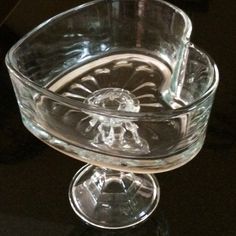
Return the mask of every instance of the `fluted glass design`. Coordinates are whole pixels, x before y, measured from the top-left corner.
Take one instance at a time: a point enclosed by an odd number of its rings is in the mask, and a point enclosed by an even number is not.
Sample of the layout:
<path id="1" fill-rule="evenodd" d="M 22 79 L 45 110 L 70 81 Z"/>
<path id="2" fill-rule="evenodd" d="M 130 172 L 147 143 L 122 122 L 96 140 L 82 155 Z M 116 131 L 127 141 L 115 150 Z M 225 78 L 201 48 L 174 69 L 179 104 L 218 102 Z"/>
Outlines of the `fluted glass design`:
<path id="1" fill-rule="evenodd" d="M 143 1 L 95 1 L 62 14 L 44 23 L 19 42 L 8 54 L 7 61 L 21 110 L 24 123 L 34 134 L 52 146 L 74 157 L 90 163 L 101 164 L 121 169 L 131 168 L 135 171 L 159 172 L 174 168 L 186 162 L 195 155 L 200 149 L 204 139 L 205 130 L 212 101 L 215 79 L 214 67 L 205 54 L 192 47 L 188 48 L 188 40 L 191 30 L 191 23 L 183 12 L 159 1 Z M 178 64 L 186 53 L 190 55 L 187 63 L 185 59 L 178 69 Z M 191 104 L 202 99 L 206 92 L 208 96 L 192 108 Z M 178 110 L 190 104 L 190 109 Z M 124 114 L 129 111 L 136 114 Z M 65 99 L 55 95 L 62 95 Z"/>
<path id="2" fill-rule="evenodd" d="M 182 83 L 179 95 L 174 96 L 171 103 L 166 103 L 157 90 L 161 87 L 158 78 L 160 72 L 148 64 L 138 60 L 134 55 L 129 60 L 117 59 L 113 62 L 110 60 L 101 66 L 77 76 L 77 72 L 74 70 L 50 85 L 51 90 L 57 92 L 52 94 L 47 90 L 41 92 L 37 86 L 19 78 L 15 73 L 11 73 L 12 81 L 15 89 L 24 123 L 28 129 L 38 137 L 57 149 L 62 151 L 75 158 L 91 163 L 109 166 L 120 169 L 130 169 L 137 172 L 159 172 L 175 168 L 187 162 L 197 154 L 203 144 L 208 120 L 213 99 L 217 73 L 207 55 L 194 47 L 190 48 L 185 77 Z M 70 100 L 56 96 L 57 93 Z M 99 98 L 99 93 L 102 93 L 102 98 Z M 122 108 L 122 98 L 125 102 Z M 93 60 L 90 64 L 98 62 Z M 62 82 L 64 80 L 69 81 L 69 83 Z M 81 106 L 76 102 L 80 102 Z"/>

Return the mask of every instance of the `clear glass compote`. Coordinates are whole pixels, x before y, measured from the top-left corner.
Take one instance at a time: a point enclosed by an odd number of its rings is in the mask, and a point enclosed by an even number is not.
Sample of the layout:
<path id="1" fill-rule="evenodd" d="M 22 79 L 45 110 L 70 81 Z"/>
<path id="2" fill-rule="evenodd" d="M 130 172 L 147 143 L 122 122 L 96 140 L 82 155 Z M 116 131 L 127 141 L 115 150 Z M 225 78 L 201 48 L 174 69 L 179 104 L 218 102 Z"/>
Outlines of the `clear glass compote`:
<path id="1" fill-rule="evenodd" d="M 89 224 L 103 228 L 116 229 L 129 227 L 144 221 L 156 208 L 160 195 L 158 182 L 153 174 L 174 169 L 190 161 L 200 150 L 204 141 L 209 115 L 218 81 L 218 72 L 216 66 L 209 56 L 190 43 L 191 23 L 186 14 L 179 9 L 163 1 L 151 0 L 116 0 L 112 1 L 98 0 L 77 7 L 54 17 L 34 29 L 11 48 L 6 57 L 6 62 L 18 102 L 23 122 L 26 128 L 45 143 L 71 157 L 89 163 L 77 172 L 72 181 L 69 190 L 70 203 L 76 214 Z"/>

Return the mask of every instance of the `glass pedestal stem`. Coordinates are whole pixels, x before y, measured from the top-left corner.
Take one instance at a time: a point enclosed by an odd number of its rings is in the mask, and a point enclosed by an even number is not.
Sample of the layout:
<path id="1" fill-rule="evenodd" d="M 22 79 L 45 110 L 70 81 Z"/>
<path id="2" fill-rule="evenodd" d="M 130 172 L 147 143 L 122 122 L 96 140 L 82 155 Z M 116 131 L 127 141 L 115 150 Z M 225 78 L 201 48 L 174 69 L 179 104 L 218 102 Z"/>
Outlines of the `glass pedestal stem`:
<path id="1" fill-rule="evenodd" d="M 130 227 L 142 222 L 155 210 L 159 201 L 160 194 L 158 181 L 156 179 L 154 175 L 146 174 L 137 174 L 117 171 L 90 165 L 86 165 L 78 171 L 71 182 L 69 190 L 69 197 L 71 205 L 76 214 L 87 223 L 100 228 L 113 229 L 118 229 Z"/>

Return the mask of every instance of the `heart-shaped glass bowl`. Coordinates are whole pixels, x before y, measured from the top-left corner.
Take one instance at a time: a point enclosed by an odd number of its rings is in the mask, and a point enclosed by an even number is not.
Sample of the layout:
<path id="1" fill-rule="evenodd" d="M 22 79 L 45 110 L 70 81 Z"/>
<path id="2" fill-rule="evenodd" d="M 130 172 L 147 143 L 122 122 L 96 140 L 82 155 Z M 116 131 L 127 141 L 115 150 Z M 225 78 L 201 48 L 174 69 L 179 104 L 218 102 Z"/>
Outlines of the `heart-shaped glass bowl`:
<path id="1" fill-rule="evenodd" d="M 159 199 L 159 184 L 153 175 L 141 173 L 156 173 L 174 169 L 190 161 L 200 150 L 203 144 L 214 95 L 218 82 L 218 70 L 207 54 L 190 44 L 191 22 L 183 11 L 163 1 L 146 0 L 112 1 L 99 0 L 91 2 L 63 13 L 45 22 L 28 34 L 10 49 L 6 57 L 6 62 L 17 98 L 23 122 L 27 129 L 44 142 L 67 155 L 96 166 L 85 166 L 75 176 L 70 187 L 69 195 L 72 207 L 79 216 L 90 224 L 103 228 L 123 228 L 132 226 L 146 219 L 156 207 Z"/>

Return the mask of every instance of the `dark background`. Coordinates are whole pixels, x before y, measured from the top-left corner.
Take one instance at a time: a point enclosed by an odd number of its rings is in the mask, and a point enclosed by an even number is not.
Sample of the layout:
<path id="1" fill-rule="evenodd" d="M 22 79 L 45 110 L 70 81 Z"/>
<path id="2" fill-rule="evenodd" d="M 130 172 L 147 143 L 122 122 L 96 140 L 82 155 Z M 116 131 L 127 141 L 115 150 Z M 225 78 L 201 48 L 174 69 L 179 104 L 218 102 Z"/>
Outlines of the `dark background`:
<path id="1" fill-rule="evenodd" d="M 123 231 L 101 231 L 87 226 L 78 219 L 70 207 L 67 195 L 68 187 L 73 174 L 84 164 L 78 161 L 68 158 L 39 141 L 28 132 L 22 125 L 14 93 L 4 63 L 4 56 L 8 49 L 23 35 L 41 22 L 58 13 L 86 1 L 72 0 L 40 0 L 36 1 L 26 0 L 0 0 L 0 126 L 0 236 L 22 236 L 45 236 L 49 235 L 84 236 L 89 235 L 104 236 L 131 235 L 142 236 L 146 235 L 155 236 L 236 236 L 236 230 L 236 144 L 235 140 L 236 126 L 236 65 L 235 61 L 236 25 L 236 0 L 174 0 L 170 1 L 185 10 L 189 15 L 193 23 L 193 30 L 192 41 L 210 54 L 217 63 L 220 73 L 220 82 L 209 124 L 207 137 L 204 147 L 195 159 L 183 167 L 171 172 L 163 173 L 157 176 L 161 186 L 161 199 L 157 210 L 147 222 L 137 228 Z"/>

